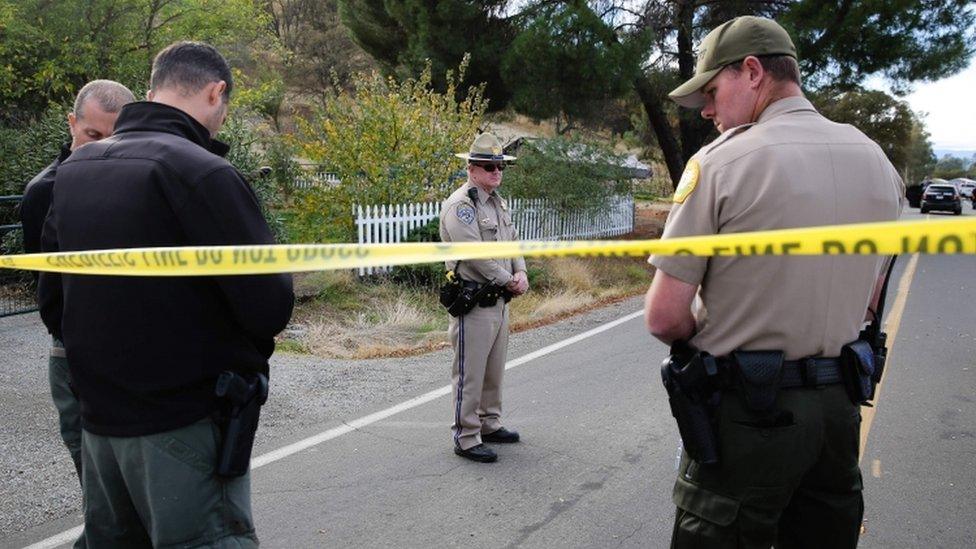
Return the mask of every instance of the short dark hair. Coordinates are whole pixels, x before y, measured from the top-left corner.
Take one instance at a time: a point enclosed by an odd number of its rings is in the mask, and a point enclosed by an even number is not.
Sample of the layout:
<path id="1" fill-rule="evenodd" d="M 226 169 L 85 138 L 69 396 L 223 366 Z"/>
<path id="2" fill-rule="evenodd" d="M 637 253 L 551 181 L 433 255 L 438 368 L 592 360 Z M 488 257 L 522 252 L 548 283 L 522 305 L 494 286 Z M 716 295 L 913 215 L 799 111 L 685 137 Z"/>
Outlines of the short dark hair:
<path id="1" fill-rule="evenodd" d="M 775 81 L 786 81 L 801 85 L 801 79 L 799 67 L 796 59 L 789 55 L 764 55 L 757 56 L 764 70 L 772 76 Z M 741 60 L 726 67 L 735 72 L 741 72 Z"/>
<path id="2" fill-rule="evenodd" d="M 224 57 L 211 45 L 200 42 L 181 41 L 170 45 L 158 53 L 154 60 L 150 80 L 150 89 L 156 89 L 174 86 L 180 87 L 188 94 L 196 93 L 210 83 L 222 81 L 227 83 L 223 96 L 225 101 L 229 99 L 233 86 L 233 78 L 229 65 Z"/>
<path id="3" fill-rule="evenodd" d="M 93 80 L 83 86 L 76 96 L 73 109 L 76 117 L 80 119 L 84 117 L 84 110 L 89 100 L 94 100 L 103 111 L 110 113 L 118 113 L 124 105 L 136 101 L 133 93 L 123 85 L 113 80 Z"/>

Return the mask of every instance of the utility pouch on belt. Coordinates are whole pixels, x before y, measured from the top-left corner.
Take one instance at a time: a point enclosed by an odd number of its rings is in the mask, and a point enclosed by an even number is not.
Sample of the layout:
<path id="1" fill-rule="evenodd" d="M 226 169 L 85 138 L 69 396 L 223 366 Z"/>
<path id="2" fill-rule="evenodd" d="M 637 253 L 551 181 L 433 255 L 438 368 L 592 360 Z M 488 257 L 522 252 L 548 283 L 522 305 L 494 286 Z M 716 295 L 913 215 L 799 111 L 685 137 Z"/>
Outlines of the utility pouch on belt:
<path id="1" fill-rule="evenodd" d="M 856 404 L 863 404 L 873 399 L 876 385 L 876 371 L 875 352 L 868 341 L 859 339 L 842 347 L 841 356 L 843 364 L 842 371 L 845 386 L 852 401 Z M 880 380 L 880 373 L 877 377 Z"/>
<path id="2" fill-rule="evenodd" d="M 754 412 L 767 412 L 772 410 L 779 388 L 783 373 L 784 353 L 780 351 L 733 351 L 732 357 L 736 365 L 737 376 L 747 408 Z"/>
<path id="3" fill-rule="evenodd" d="M 220 413 L 219 423 L 223 437 L 218 455 L 217 476 L 229 478 L 242 476 L 248 471 L 251 454 L 258 423 L 261 406 L 266 402 L 269 390 L 267 377 L 262 374 L 252 374 L 242 375 L 234 372 L 226 371 L 219 375 L 215 389 L 215 393 L 218 398 Z"/>
<path id="4" fill-rule="evenodd" d="M 672 350 L 672 354 L 662 365 L 662 380 L 668 395 L 672 414 L 676 420 L 684 449 L 692 459 L 703 465 L 717 464 L 719 460 L 719 451 L 716 420 L 716 412 L 720 397 L 720 389 L 718 365 L 712 356 L 704 352 L 695 352 L 686 346 L 679 350 L 677 344 Z"/>

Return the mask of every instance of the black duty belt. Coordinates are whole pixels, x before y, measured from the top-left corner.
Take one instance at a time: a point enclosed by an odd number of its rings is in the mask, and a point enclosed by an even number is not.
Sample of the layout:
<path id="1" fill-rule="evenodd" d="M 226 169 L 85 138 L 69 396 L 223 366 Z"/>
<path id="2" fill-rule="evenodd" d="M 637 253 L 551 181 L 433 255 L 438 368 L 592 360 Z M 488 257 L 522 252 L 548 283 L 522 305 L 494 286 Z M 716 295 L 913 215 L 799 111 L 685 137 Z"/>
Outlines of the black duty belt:
<path id="1" fill-rule="evenodd" d="M 797 360 L 784 360 L 781 380 L 779 384 L 779 388 L 813 387 L 821 385 L 829 385 L 843 383 L 841 370 L 842 364 L 840 357 L 817 357 Z M 721 368 L 730 371 L 738 367 L 732 357 L 720 357 L 717 362 Z"/>
<path id="2" fill-rule="evenodd" d="M 500 298 L 506 303 L 511 300 L 512 295 L 505 287 L 496 285 L 490 282 L 485 284 L 469 281 L 463 281 L 463 286 L 476 292 L 477 294 L 477 305 L 484 308 L 494 307 Z"/>

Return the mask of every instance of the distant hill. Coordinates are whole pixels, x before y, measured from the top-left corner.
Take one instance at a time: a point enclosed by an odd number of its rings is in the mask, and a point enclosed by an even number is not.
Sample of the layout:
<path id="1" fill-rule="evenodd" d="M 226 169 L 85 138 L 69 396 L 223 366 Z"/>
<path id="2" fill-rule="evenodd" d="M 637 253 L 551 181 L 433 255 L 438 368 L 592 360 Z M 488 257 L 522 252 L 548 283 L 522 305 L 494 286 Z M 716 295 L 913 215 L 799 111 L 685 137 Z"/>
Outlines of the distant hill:
<path id="1" fill-rule="evenodd" d="M 961 158 L 968 159 L 972 159 L 975 154 L 976 156 L 976 150 L 969 150 L 961 149 L 963 150 L 943 149 L 934 149 L 933 151 L 937 158 L 941 158 L 945 156 L 950 155 Z"/>

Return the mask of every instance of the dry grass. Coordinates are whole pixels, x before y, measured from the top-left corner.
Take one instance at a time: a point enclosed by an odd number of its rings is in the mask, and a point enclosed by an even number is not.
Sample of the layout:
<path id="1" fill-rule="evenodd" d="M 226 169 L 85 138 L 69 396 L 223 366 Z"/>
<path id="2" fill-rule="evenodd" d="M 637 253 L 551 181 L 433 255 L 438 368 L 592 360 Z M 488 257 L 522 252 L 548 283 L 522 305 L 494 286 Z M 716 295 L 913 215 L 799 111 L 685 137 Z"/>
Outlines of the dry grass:
<path id="1" fill-rule="evenodd" d="M 317 273 L 296 280 L 296 291 L 300 301 L 292 322 L 305 329 L 290 336 L 282 348 L 294 352 L 304 351 L 323 357 L 360 359 L 416 354 L 449 345 L 447 334 L 448 316 L 437 301 L 436 293 L 432 289 L 404 287 L 388 281 L 367 283 L 358 282 L 350 273 Z M 530 260 L 529 267 L 533 288 L 529 293 L 511 302 L 511 328 L 518 331 L 553 322 L 594 307 L 638 294 L 645 290 L 650 280 L 650 269 L 643 260 L 628 258 L 559 258 Z"/>
<path id="2" fill-rule="evenodd" d="M 306 331 L 298 337 L 302 348 L 318 356 L 354 359 L 401 355 L 419 349 L 428 349 L 446 339 L 446 319 L 441 319 L 439 311 L 427 303 L 428 297 L 424 292 L 388 284 L 360 284 L 353 288 L 361 300 L 348 295 L 335 293 L 328 294 L 328 300 L 319 299 L 301 304 L 296 315 Z"/>
<path id="3" fill-rule="evenodd" d="M 548 262 L 547 270 L 551 273 L 553 280 L 552 286 L 571 292 L 591 292 L 597 284 L 591 262 L 574 258 L 555 258 Z"/>
<path id="4" fill-rule="evenodd" d="M 552 316 L 557 316 L 580 309 L 592 303 L 595 299 L 592 295 L 571 291 L 553 293 L 537 294 L 528 294 L 512 302 L 511 307 L 511 318 L 513 324 L 530 323 Z"/>

